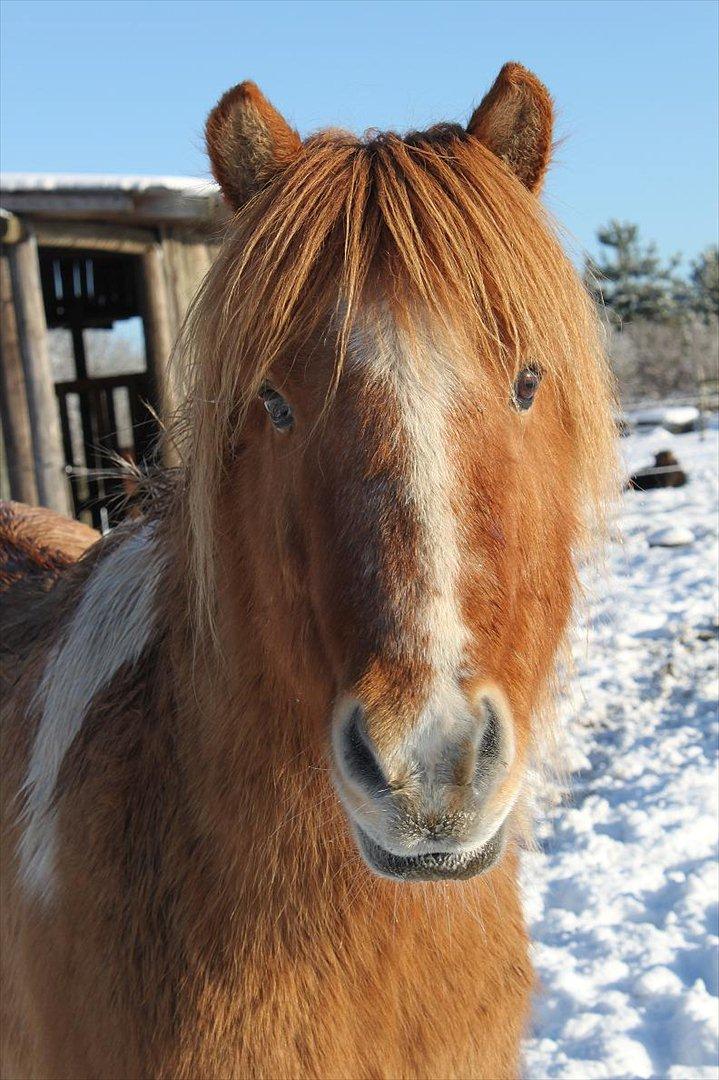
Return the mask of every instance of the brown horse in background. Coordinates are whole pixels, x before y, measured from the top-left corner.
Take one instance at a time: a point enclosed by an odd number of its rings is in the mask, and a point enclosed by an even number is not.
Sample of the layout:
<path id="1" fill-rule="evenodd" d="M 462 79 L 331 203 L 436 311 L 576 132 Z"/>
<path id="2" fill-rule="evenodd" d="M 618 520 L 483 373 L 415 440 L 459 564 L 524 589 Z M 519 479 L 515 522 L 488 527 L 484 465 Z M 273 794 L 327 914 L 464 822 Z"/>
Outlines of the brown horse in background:
<path id="1" fill-rule="evenodd" d="M 208 119 L 207 140 L 213 170 L 234 212 L 225 243 L 194 305 L 180 349 L 187 394 L 175 435 L 185 464 L 142 520 L 119 527 L 45 589 L 21 580 L 4 596 L 3 731 L 4 868 L 2 878 L 3 1073 L 5 1077 L 365 1078 L 515 1077 L 533 982 L 517 885 L 517 845 L 527 814 L 530 766 L 542 761 L 552 676 L 575 593 L 575 560 L 612 483 L 613 433 L 608 382 L 590 305 L 537 199 L 551 150 L 551 101 L 534 75 L 509 63 L 464 129 L 450 124 L 406 136 L 323 133 L 302 141 L 250 82 L 228 92 Z"/>
<path id="2" fill-rule="evenodd" d="M 34 507 L 11 501 L 0 501 L 0 593 L 15 582 L 29 575 L 41 578 L 48 586 L 64 570 L 80 557 L 101 536 L 98 532 L 79 521 L 74 521 L 44 507 Z"/>

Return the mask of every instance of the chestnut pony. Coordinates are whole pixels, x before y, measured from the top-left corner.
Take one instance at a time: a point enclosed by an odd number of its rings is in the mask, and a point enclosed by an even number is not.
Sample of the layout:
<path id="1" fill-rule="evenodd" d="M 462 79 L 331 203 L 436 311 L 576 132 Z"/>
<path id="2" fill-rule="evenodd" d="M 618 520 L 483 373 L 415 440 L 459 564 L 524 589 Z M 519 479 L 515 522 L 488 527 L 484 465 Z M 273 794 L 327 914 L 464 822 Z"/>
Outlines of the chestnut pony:
<path id="1" fill-rule="evenodd" d="M 575 591 L 575 559 L 610 483 L 612 451 L 610 392 L 591 308 L 540 207 L 538 193 L 551 151 L 551 101 L 542 83 L 518 65 L 508 64 L 465 128 L 447 124 L 409 135 L 322 133 L 302 141 L 250 82 L 231 89 L 208 118 L 207 141 L 214 173 L 234 213 L 222 248 L 193 306 L 179 350 L 186 402 L 174 433 L 184 462 L 139 520 L 120 527 L 46 584 L 29 572 L 5 594 L 3 755 L 5 815 L 2 923 L 4 1077 L 83 1078 L 515 1077 L 533 982 L 517 885 L 517 848 L 535 764 L 542 761 L 549 688 Z"/>

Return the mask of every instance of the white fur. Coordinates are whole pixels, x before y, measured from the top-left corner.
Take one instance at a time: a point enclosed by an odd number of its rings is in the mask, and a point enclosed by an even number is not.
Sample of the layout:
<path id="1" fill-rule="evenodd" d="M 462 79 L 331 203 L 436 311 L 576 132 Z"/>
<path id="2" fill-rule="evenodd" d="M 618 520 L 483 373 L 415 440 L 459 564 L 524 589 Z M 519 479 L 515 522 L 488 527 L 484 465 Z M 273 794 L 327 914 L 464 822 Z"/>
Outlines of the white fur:
<path id="1" fill-rule="evenodd" d="M 93 699 L 123 666 L 137 662 L 153 632 L 155 596 L 163 562 L 148 525 L 133 533 L 96 566 L 86 584 L 84 592 L 58 644 L 51 653 L 33 701 L 33 708 L 42 710 L 25 783 L 25 828 L 19 847 L 21 871 L 28 890 L 39 897 L 48 897 L 52 891 L 55 857 L 56 813 L 52 804 L 56 784 L 65 755 L 80 730 Z"/>

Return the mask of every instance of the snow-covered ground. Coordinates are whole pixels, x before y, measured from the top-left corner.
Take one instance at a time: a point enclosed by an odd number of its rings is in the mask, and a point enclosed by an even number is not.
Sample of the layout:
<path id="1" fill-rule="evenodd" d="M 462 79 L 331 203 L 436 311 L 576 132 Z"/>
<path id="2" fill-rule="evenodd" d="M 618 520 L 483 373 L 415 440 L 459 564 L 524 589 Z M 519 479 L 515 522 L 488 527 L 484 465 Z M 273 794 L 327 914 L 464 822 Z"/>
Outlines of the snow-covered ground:
<path id="1" fill-rule="evenodd" d="M 582 628 L 575 633 L 573 687 L 562 705 L 567 766 L 572 770 L 571 791 L 563 805 L 546 805 L 539 822 L 539 852 L 525 855 L 522 876 L 540 986 L 524 1071 L 529 1080 L 604 1078 L 698 1079 L 718 1077 L 719 959 L 717 829 L 717 425 L 713 423 L 702 442 L 696 433 L 674 436 L 658 429 L 621 440 L 625 459 L 631 468 L 652 464 L 654 451 L 671 448 L 691 478 L 685 488 L 625 493 L 617 528 L 624 542 L 612 544 L 605 574 L 594 579 Z M 692 545 L 678 548 L 649 547 L 647 537 L 669 525 L 687 526 L 695 536 Z"/>

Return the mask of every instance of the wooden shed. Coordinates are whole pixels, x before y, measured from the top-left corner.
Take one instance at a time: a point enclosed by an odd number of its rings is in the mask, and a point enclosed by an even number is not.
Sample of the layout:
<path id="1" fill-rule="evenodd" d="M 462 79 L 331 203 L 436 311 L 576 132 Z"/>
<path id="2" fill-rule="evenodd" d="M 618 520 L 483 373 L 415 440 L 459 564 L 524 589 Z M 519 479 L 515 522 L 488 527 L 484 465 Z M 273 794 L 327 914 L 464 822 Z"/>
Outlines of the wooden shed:
<path id="1" fill-rule="evenodd" d="M 173 403 L 167 363 L 184 314 L 212 260 L 227 215 L 216 187 L 211 182 L 188 178 L 3 174 L 0 178 L 0 225 L 2 230 L 1 291 L 0 419 L 4 452 L 2 496 L 50 507 L 107 528 L 116 514 L 118 479 L 101 476 L 111 452 L 140 465 L 151 454 L 159 432 L 155 414 L 170 414 Z M 124 326 L 126 349 L 98 350 L 97 341 Z"/>

